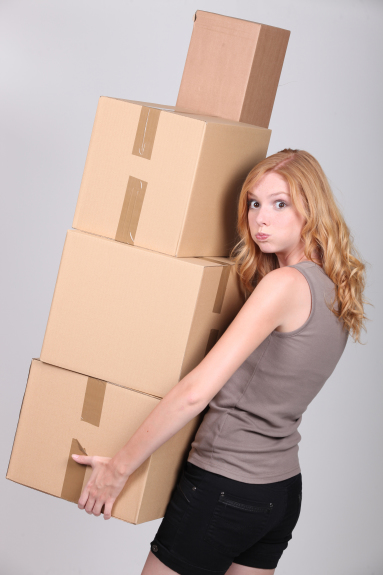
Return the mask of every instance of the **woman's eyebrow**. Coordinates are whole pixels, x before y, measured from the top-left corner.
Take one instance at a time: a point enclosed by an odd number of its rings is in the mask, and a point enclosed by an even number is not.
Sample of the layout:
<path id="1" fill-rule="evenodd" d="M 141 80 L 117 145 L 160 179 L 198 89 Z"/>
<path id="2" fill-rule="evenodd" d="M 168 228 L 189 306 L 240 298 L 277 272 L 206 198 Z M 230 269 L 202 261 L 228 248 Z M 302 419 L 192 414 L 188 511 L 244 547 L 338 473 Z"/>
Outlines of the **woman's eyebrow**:
<path id="1" fill-rule="evenodd" d="M 289 196 L 291 195 L 287 192 L 281 191 L 279 192 L 274 193 L 269 196 L 270 197 L 278 196 L 283 194 Z M 257 196 L 251 192 L 248 192 L 249 197 L 251 197 L 256 198 Z"/>

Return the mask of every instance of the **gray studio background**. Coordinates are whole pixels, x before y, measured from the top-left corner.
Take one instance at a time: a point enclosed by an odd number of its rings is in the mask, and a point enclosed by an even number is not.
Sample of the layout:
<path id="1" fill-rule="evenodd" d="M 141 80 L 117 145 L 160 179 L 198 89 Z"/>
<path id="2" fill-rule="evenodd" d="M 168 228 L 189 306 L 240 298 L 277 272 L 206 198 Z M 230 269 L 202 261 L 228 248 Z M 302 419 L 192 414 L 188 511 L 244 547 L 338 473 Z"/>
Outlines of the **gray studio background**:
<path id="1" fill-rule="evenodd" d="M 1 500 L 0 575 L 140 574 L 160 519 L 137 526 L 114 519 L 107 522 L 79 511 L 77 506 L 6 480 L 5 476 L 31 359 L 39 356 L 67 228 L 71 226 L 99 95 L 103 95 L 172 105 L 176 101 L 196 8 L 282 27 L 292 31 L 270 125 L 272 133 L 269 155 L 285 147 L 306 149 L 318 159 L 329 178 L 360 253 L 368 264 L 367 296 L 375 307 L 367 307 L 368 333 L 363 333 L 364 347 L 350 341 L 334 373 L 302 418 L 300 452 L 303 481 L 302 513 L 292 539 L 276 570 L 281 575 L 379 575 L 383 574 L 382 529 L 382 352 L 381 257 L 382 207 L 382 95 L 383 2 L 370 0 L 327 1 L 273 0 L 186 0 L 32 1 L 0 1 L 1 252 L 2 343 L 1 348 Z"/>

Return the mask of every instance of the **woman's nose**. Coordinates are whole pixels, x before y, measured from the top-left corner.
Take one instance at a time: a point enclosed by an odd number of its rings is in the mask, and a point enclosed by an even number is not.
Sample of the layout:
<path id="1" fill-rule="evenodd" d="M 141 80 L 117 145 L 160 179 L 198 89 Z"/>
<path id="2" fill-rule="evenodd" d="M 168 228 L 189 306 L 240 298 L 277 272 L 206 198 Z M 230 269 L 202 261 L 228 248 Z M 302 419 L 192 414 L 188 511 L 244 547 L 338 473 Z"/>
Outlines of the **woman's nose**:
<path id="1" fill-rule="evenodd" d="M 268 225 L 268 221 L 269 219 L 267 215 L 265 210 L 263 208 L 259 208 L 256 213 L 255 221 L 258 226 L 267 225 Z"/>

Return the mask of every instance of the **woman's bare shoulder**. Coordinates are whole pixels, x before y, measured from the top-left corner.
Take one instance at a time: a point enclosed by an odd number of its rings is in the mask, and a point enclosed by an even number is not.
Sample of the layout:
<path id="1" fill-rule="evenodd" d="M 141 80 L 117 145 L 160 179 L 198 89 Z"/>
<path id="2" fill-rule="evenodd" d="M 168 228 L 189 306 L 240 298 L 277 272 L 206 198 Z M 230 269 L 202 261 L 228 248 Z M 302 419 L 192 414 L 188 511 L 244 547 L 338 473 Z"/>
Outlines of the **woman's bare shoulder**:
<path id="1" fill-rule="evenodd" d="M 258 283 L 257 288 L 261 286 L 269 289 L 278 287 L 279 288 L 283 286 L 286 289 L 293 288 L 300 284 L 303 285 L 307 284 L 307 281 L 302 273 L 297 269 L 293 267 L 285 266 L 284 267 L 275 269 L 264 276 L 260 282 Z"/>
<path id="2" fill-rule="evenodd" d="M 268 273 L 259 283 L 255 291 L 259 288 L 258 298 L 267 299 L 273 299 L 278 315 L 278 325 L 275 327 L 276 331 L 285 332 L 293 331 L 302 325 L 307 318 L 311 310 L 311 290 L 306 278 L 297 268 L 285 266 Z"/>
<path id="3" fill-rule="evenodd" d="M 308 287 L 306 279 L 297 269 L 286 266 L 274 270 L 266 274 L 259 282 L 249 297 L 246 303 L 246 307 L 248 311 L 262 307 L 267 313 L 268 317 L 273 316 L 278 326 L 283 322 L 289 313 L 288 306 L 295 306 L 297 301 L 297 295 L 302 294 Z M 251 315 L 247 317 L 251 318 Z"/>

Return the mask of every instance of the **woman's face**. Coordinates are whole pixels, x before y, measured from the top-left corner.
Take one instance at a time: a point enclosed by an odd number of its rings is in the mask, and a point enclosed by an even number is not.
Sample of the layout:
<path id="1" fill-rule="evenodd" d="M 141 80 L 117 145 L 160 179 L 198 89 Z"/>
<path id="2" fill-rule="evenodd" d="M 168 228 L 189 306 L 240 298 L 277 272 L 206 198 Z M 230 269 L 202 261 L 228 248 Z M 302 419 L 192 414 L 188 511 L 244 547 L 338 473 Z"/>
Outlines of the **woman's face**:
<path id="1" fill-rule="evenodd" d="M 265 175 L 248 193 L 248 219 L 251 236 L 262 252 L 267 253 L 276 253 L 281 265 L 290 265 L 291 261 L 301 258 L 303 253 L 303 243 L 300 236 L 305 220 L 292 203 L 287 182 L 278 174 L 272 172 Z"/>

